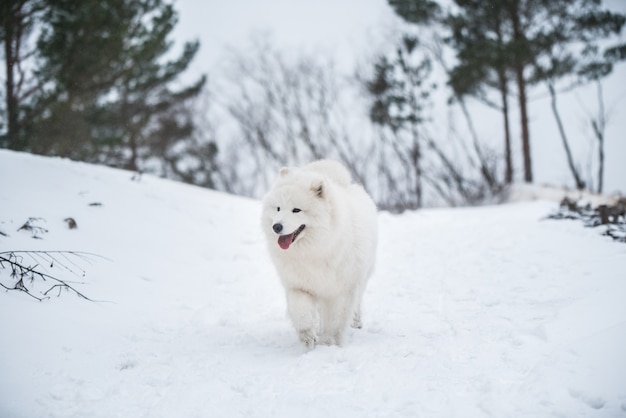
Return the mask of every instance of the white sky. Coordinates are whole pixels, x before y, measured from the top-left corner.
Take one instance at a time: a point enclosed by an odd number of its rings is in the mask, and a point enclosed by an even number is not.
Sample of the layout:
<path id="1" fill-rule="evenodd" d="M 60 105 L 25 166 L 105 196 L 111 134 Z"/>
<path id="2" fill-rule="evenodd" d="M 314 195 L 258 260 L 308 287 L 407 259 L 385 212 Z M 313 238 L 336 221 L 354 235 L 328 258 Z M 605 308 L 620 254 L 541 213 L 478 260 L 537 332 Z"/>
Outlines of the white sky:
<path id="1" fill-rule="evenodd" d="M 179 23 L 174 32 L 175 38 L 180 41 L 200 39 L 201 49 L 189 72 L 191 76 L 203 73 L 219 78 L 218 63 L 228 48 L 242 49 L 249 45 L 252 37 L 269 36 L 274 46 L 292 54 L 299 51 L 318 52 L 333 56 L 338 67 L 349 71 L 356 62 L 373 53 L 391 33 L 403 25 L 384 0 L 210 0 L 206 1 L 176 0 L 175 6 L 179 14 Z M 626 73 L 626 64 L 622 64 L 604 84 L 606 106 L 611 112 L 606 134 L 605 149 L 605 192 L 620 191 L 626 195 Z M 555 122 L 546 99 L 530 102 L 531 142 L 535 182 L 572 186 L 572 177 L 567 167 L 563 149 Z M 589 157 L 587 150 L 592 142 L 589 125 L 584 108 L 596 112 L 595 89 L 590 88 L 559 96 L 559 103 L 574 150 L 579 152 L 578 159 L 584 165 Z M 486 137 L 501 137 L 501 123 L 498 115 L 480 106 L 473 106 L 472 111 L 480 135 Z M 605 3 L 615 9 L 626 12 L 626 0 L 612 0 Z M 519 151 L 519 134 L 513 131 L 514 153 Z M 516 155 L 517 175 L 521 176 L 521 159 Z M 517 110 L 513 109 L 511 114 L 513 125 L 517 126 Z M 531 95 L 535 97 L 544 95 L 544 90 L 534 90 Z"/>
<path id="2" fill-rule="evenodd" d="M 207 71 L 211 70 L 226 48 L 231 47 L 238 48 L 249 43 L 252 37 L 262 33 L 270 34 L 278 46 L 290 49 L 323 50 L 337 55 L 352 54 L 366 45 L 368 32 L 376 31 L 379 26 L 388 25 L 397 20 L 385 0 L 234 0 L 230 1 L 210 0 L 201 2 L 190 0 L 175 0 L 175 6 L 179 14 L 180 21 L 175 31 L 184 39 L 200 39 L 202 46 L 201 56 L 197 60 L 197 66 Z"/>

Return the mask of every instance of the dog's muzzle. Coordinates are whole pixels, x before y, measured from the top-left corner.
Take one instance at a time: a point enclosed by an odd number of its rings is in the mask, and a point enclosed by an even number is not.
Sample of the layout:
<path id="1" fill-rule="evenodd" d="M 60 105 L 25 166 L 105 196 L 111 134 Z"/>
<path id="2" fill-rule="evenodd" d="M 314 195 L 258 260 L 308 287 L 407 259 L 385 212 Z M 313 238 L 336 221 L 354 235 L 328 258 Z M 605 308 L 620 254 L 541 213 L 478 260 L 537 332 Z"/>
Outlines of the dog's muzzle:
<path id="1" fill-rule="evenodd" d="M 301 232 L 305 229 L 305 225 L 303 224 L 295 231 L 290 234 L 280 234 L 283 229 L 283 224 L 277 223 L 272 226 L 273 231 L 279 234 L 278 241 L 278 245 L 284 250 L 287 250 L 296 239 Z"/>

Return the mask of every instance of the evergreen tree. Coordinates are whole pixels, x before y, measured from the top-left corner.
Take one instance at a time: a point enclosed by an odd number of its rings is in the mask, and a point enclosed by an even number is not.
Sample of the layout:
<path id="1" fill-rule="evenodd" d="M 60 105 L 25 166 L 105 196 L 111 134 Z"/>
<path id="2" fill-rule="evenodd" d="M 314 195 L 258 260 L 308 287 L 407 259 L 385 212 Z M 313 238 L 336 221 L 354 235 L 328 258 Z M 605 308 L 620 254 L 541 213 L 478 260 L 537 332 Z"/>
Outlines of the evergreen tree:
<path id="1" fill-rule="evenodd" d="M 466 0 L 456 2 L 462 7 L 463 13 L 452 14 L 447 17 L 445 22 L 450 27 L 451 35 L 447 41 L 457 52 L 458 64 L 451 70 L 449 83 L 457 95 L 462 97 L 468 95 L 474 96 L 490 106 L 498 109 L 502 114 L 503 120 L 505 159 L 505 183 L 510 184 L 513 179 L 513 169 L 509 112 L 509 97 L 511 78 L 509 56 L 506 50 L 506 43 L 511 34 L 506 25 L 505 11 L 500 2 L 492 2 L 488 8 L 479 0 Z M 485 87 L 496 89 L 500 92 L 500 105 L 495 104 L 488 97 Z"/>
<path id="2" fill-rule="evenodd" d="M 545 83 L 550 94 L 552 111 L 555 118 L 567 158 L 568 165 L 578 189 L 584 189 L 587 185 L 581 173 L 581 168 L 576 165 L 569 143 L 568 137 L 557 106 L 557 83 L 561 80 L 576 79 L 568 83 L 575 85 L 581 82 L 595 81 L 599 83 L 599 80 L 612 72 L 614 64 L 625 58 L 619 53 L 625 49 L 624 45 L 611 46 L 602 53 L 599 43 L 604 43 L 613 36 L 620 33 L 626 20 L 626 16 L 601 9 L 600 1 L 592 0 L 561 1 L 559 8 L 549 10 L 549 16 L 555 16 L 543 26 L 540 34 L 533 39 L 535 49 L 539 52 L 532 65 L 529 79 L 532 84 Z M 600 137 L 599 150 L 600 156 L 599 183 L 601 186 L 603 173 L 603 138 Z"/>
<path id="3" fill-rule="evenodd" d="M 458 63 L 452 72 L 450 85 L 459 94 L 477 96 L 483 101 L 501 110 L 503 119 L 505 150 L 505 182 L 510 183 L 513 179 L 512 149 L 510 132 L 509 105 L 510 84 L 515 83 L 517 87 L 518 106 L 520 113 L 521 136 L 524 180 L 529 182 L 533 180 L 527 98 L 528 83 L 526 73 L 533 59 L 527 38 L 531 31 L 524 19 L 531 12 L 533 0 L 497 0 L 486 2 L 475 0 L 455 0 L 457 8 L 444 19 L 443 23 L 450 31 L 449 43 L 456 52 Z M 485 89 L 497 89 L 500 97 L 500 106 L 492 104 Z"/>
<path id="4" fill-rule="evenodd" d="M 390 128 L 395 137 L 395 143 L 393 147 L 406 168 L 406 176 L 412 184 L 409 188 L 413 199 L 407 198 L 406 208 L 416 209 L 423 206 L 423 175 L 422 162 L 423 148 L 426 141 L 421 130 L 423 124 L 427 118 L 426 109 L 431 106 L 430 96 L 436 85 L 428 81 L 431 73 L 431 64 L 430 60 L 417 54 L 415 49 L 417 42 L 416 38 L 404 37 L 402 44 L 397 50 L 394 59 L 390 60 L 383 55 L 375 64 L 373 79 L 366 82 L 366 87 L 373 99 L 370 109 L 370 118 L 375 124 Z M 403 131 L 406 137 L 402 139 Z"/>
<path id="5" fill-rule="evenodd" d="M 511 152 L 507 132 L 509 124 L 507 115 L 508 105 L 509 83 L 514 82 L 516 86 L 520 115 L 524 180 L 529 182 L 533 180 L 528 112 L 528 87 L 544 81 L 550 86 L 555 109 L 555 94 L 553 89 L 555 81 L 572 74 L 587 75 L 591 78 L 610 73 L 611 65 L 623 57 L 626 49 L 622 44 L 608 49 L 600 62 L 596 61 L 589 64 L 576 48 L 582 44 L 588 52 L 598 48 L 598 42 L 620 32 L 624 22 L 624 15 L 603 10 L 600 0 L 455 0 L 455 11 L 447 14 L 424 12 L 438 9 L 431 0 L 388 0 L 390 4 L 399 15 L 409 22 L 418 23 L 429 23 L 436 21 L 450 32 L 450 44 L 457 53 L 458 65 L 452 72 L 450 83 L 457 93 L 477 95 L 484 98 L 484 88 L 497 88 L 500 93 L 505 129 L 506 153 Z M 569 163 L 578 187 L 583 187 L 584 183 L 576 174 L 571 155 L 564 140 Z M 511 163 L 507 161 L 506 181 L 512 179 Z"/>
<path id="6" fill-rule="evenodd" d="M 2 50 L 4 57 L 4 109 L 0 109 L 0 113 L 6 121 L 6 125 L 0 122 L 0 130 L 5 132 L 0 135 L 0 146 L 16 150 L 24 150 L 27 146 L 27 141 L 22 129 L 25 119 L 24 112 L 26 104 L 36 91 L 36 84 L 33 79 L 29 77 L 23 65 L 33 55 L 33 51 L 29 49 L 28 41 L 38 17 L 42 10 L 43 4 L 41 0 L 3 0 L 0 4 L 0 42 L 3 46 Z"/>
<path id="7" fill-rule="evenodd" d="M 166 154 L 178 143 L 189 138 L 193 131 L 193 124 L 185 105 L 199 93 L 205 81 L 204 76 L 191 85 L 175 91 L 170 86 L 188 66 L 198 50 L 199 42 L 187 42 L 178 58 L 165 61 L 173 44 L 168 38 L 178 19 L 172 5 L 160 0 L 48 0 L 44 19 L 46 23 L 38 43 L 42 64 L 37 73 L 38 77 L 45 82 L 42 94 L 36 104 L 31 132 L 32 139 L 31 148 L 34 152 L 59 155 L 138 170 L 146 169 L 150 159 L 164 160 Z"/>

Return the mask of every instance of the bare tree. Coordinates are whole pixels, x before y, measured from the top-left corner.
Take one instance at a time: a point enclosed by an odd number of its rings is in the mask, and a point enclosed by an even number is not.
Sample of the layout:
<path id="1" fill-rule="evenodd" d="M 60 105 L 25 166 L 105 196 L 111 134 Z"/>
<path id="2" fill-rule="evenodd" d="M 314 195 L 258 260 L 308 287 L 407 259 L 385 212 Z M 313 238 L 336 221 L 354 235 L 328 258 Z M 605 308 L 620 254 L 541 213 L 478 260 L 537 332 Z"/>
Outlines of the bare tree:
<path id="1" fill-rule="evenodd" d="M 228 62 L 229 78 L 221 89 L 229 93 L 220 94 L 218 100 L 227 111 L 235 128 L 235 133 L 231 132 L 230 137 L 238 138 L 219 148 L 228 156 L 229 174 L 222 179 L 239 182 L 248 177 L 254 184 L 225 184 L 223 188 L 240 193 L 256 195 L 267 187 L 269 180 L 280 166 L 302 164 L 316 159 L 331 158 L 338 160 L 346 165 L 356 180 L 367 186 L 367 158 L 371 145 L 362 139 L 357 139 L 349 133 L 344 94 L 346 90 L 345 81 L 338 73 L 330 59 L 316 58 L 305 54 L 289 59 L 265 42 L 257 42 L 252 45 L 253 53 L 232 52 Z M 247 172 L 246 177 L 240 174 Z"/>
<path id="2" fill-rule="evenodd" d="M 265 41 L 253 43 L 250 50 L 231 51 L 226 63 L 227 77 L 213 86 L 211 102 L 220 126 L 215 136 L 219 151 L 216 157 L 216 188 L 233 193 L 258 197 L 264 192 L 280 166 L 300 165 L 316 159 L 329 158 L 339 160 L 348 167 L 354 178 L 368 189 L 380 208 L 397 212 L 422 207 L 426 198 L 433 204 L 477 204 L 494 196 L 501 186 L 496 174 L 501 158 L 478 141 L 476 133 L 471 138 L 465 132 L 444 137 L 445 129 L 436 128 L 431 117 L 432 107 L 429 97 L 435 83 L 426 77 L 430 70 L 431 60 L 419 62 L 411 54 L 411 39 L 404 39 L 405 50 L 395 63 L 394 75 L 403 77 L 387 98 L 392 105 L 386 109 L 370 107 L 372 96 L 364 100 L 363 91 L 368 82 L 374 83 L 371 66 L 356 77 L 343 77 L 331 60 L 304 54 L 289 55 L 279 52 Z M 382 123 L 372 123 L 371 114 L 377 111 Z M 398 87 L 403 83 L 408 91 Z"/>
<path id="3" fill-rule="evenodd" d="M 606 127 L 610 120 L 611 108 L 607 109 L 605 102 L 603 85 L 601 79 L 594 79 L 593 84 L 595 85 L 597 101 L 597 109 L 594 113 L 589 107 L 589 103 L 585 102 L 578 98 L 579 103 L 585 113 L 586 121 L 590 125 L 591 129 L 592 140 L 597 146 L 597 157 L 590 152 L 588 168 L 589 171 L 587 185 L 590 190 L 594 184 L 596 193 L 602 193 L 604 189 L 605 151 L 605 143 Z M 596 179 L 592 173 L 593 166 L 597 169 Z M 597 166 L 592 163 L 593 158 L 597 158 Z"/>

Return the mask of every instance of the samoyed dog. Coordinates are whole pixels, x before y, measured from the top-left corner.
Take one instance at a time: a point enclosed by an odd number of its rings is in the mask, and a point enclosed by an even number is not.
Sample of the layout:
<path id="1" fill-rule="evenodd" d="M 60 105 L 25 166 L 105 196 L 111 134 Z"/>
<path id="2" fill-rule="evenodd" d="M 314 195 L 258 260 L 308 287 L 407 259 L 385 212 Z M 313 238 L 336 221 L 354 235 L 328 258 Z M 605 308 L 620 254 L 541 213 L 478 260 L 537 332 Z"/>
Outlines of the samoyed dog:
<path id="1" fill-rule="evenodd" d="M 320 160 L 301 167 L 282 168 L 275 183 L 263 200 L 262 227 L 266 237 L 271 257 L 286 292 L 288 313 L 302 343 L 310 349 L 318 343 L 326 345 L 342 345 L 346 331 L 351 319 L 353 328 L 361 328 L 361 301 L 368 279 L 373 272 L 377 242 L 377 210 L 373 201 L 361 186 L 353 183 L 346 168 L 334 161 Z"/>

